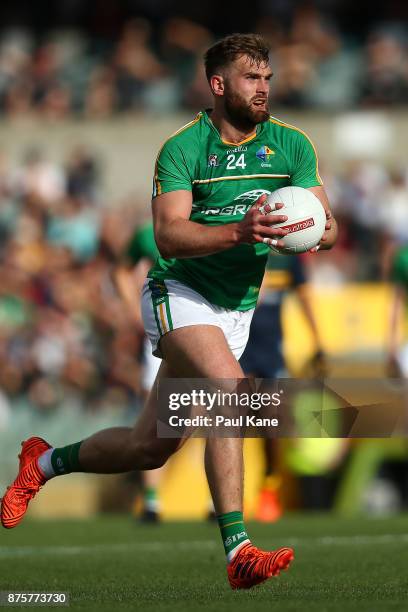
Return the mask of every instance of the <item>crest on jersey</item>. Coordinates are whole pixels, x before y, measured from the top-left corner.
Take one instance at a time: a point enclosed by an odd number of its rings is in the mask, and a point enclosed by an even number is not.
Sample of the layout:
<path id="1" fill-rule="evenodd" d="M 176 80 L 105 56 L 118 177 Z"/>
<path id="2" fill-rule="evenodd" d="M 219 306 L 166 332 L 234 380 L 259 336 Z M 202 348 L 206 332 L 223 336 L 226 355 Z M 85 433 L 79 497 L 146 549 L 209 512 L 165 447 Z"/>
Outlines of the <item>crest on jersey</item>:
<path id="1" fill-rule="evenodd" d="M 268 195 L 272 192 L 270 190 L 262 189 L 256 189 L 241 194 L 234 199 L 237 200 L 243 200 L 247 202 L 248 204 L 252 205 L 260 196 L 265 194 Z"/>
<path id="2" fill-rule="evenodd" d="M 218 158 L 217 154 L 210 154 L 208 157 L 208 167 L 216 167 L 220 164 L 218 162 Z"/>
<path id="3" fill-rule="evenodd" d="M 270 156 L 275 155 L 275 151 L 269 148 L 268 146 L 264 145 L 256 152 L 256 157 L 262 161 L 265 162 L 269 162 L 269 160 Z"/>

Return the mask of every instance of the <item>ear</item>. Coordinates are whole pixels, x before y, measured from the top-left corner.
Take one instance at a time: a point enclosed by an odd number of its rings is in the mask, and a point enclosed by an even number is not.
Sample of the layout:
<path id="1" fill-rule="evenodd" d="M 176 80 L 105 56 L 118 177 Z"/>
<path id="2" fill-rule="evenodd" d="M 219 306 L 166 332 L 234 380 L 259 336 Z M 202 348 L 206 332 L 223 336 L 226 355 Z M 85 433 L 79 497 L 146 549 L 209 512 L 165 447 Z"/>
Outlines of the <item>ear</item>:
<path id="1" fill-rule="evenodd" d="M 212 92 L 215 96 L 223 96 L 224 94 L 224 88 L 225 86 L 224 81 L 224 77 L 221 75 L 213 75 L 210 80 L 210 85 Z"/>

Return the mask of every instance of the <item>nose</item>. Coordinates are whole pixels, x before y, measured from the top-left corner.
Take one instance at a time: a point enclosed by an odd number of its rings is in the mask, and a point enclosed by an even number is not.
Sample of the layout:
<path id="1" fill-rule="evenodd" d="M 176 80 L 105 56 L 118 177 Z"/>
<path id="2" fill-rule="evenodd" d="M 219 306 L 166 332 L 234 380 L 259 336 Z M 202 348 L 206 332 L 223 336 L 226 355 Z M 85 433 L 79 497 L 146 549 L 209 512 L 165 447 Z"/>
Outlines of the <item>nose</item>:
<path id="1" fill-rule="evenodd" d="M 258 87 L 257 89 L 259 93 L 269 94 L 269 81 L 261 78 L 261 79 L 258 80 Z"/>

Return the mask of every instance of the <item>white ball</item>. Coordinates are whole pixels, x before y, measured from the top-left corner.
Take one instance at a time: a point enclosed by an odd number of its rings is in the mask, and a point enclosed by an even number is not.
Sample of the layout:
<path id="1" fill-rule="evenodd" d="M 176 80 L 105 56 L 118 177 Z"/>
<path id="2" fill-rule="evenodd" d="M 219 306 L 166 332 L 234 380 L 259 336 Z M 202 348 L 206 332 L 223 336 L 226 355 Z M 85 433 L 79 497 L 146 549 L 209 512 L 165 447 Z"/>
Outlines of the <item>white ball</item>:
<path id="1" fill-rule="evenodd" d="M 269 204 L 273 208 L 275 204 L 280 202 L 284 204 L 284 208 L 266 214 L 274 214 L 285 215 L 288 217 L 287 221 L 270 226 L 276 228 L 285 228 L 290 230 L 287 235 L 278 239 L 283 240 L 285 247 L 282 249 L 278 249 L 271 246 L 272 250 L 279 253 L 294 254 L 306 252 L 317 245 L 322 237 L 325 230 L 326 218 L 325 211 L 321 202 L 311 191 L 300 187 L 292 186 L 278 189 L 270 194 L 263 206 Z"/>

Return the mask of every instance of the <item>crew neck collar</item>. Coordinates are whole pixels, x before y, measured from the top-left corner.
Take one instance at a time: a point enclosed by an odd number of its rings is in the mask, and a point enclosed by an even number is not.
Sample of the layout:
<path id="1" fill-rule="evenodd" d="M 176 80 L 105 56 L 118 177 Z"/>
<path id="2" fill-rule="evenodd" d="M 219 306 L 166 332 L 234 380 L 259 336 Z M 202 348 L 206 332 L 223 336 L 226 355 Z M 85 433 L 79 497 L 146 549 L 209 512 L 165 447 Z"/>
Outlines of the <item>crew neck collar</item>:
<path id="1" fill-rule="evenodd" d="M 217 135 L 221 144 L 231 147 L 238 147 L 243 145 L 256 139 L 260 134 L 262 130 L 263 126 L 265 122 L 257 124 L 253 133 L 241 141 L 235 143 L 228 141 L 224 140 L 221 136 L 219 131 L 211 119 L 210 114 L 213 109 L 204 109 L 203 113 L 209 126 Z"/>

